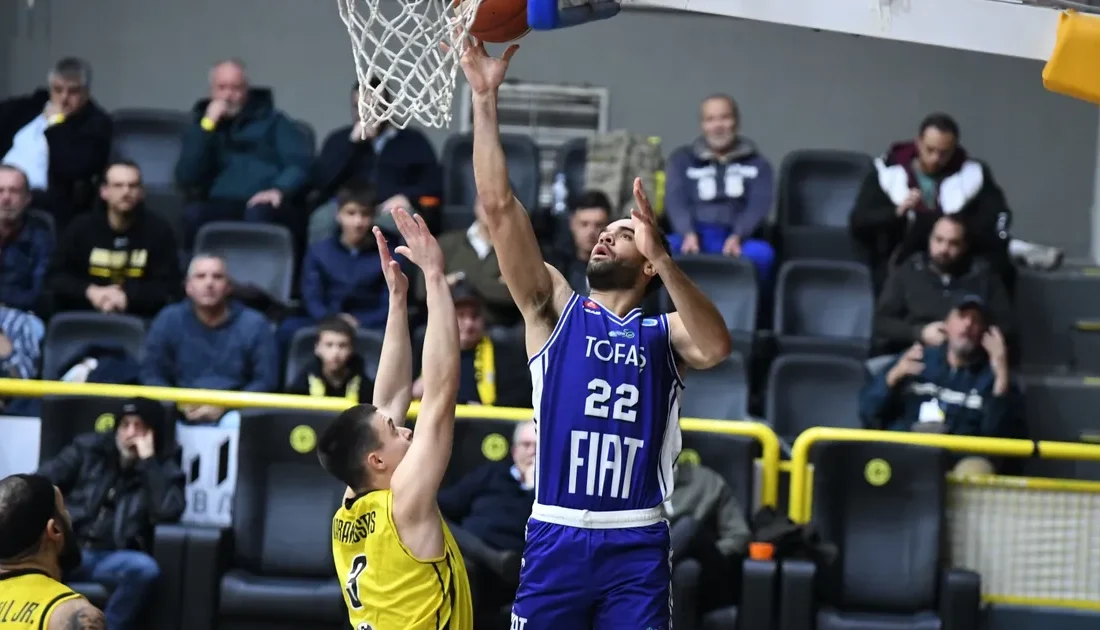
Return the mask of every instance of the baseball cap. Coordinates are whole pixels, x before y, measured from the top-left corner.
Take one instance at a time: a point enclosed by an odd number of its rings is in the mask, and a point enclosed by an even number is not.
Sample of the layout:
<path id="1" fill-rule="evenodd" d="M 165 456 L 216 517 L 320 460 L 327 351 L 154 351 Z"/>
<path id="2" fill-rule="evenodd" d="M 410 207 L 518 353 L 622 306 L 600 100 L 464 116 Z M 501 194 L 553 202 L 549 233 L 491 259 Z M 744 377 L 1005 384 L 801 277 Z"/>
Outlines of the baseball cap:
<path id="1" fill-rule="evenodd" d="M 978 310 L 986 319 L 988 323 L 991 313 L 985 300 L 979 295 L 970 293 L 960 296 L 956 301 L 954 305 L 954 310 L 973 309 Z"/>

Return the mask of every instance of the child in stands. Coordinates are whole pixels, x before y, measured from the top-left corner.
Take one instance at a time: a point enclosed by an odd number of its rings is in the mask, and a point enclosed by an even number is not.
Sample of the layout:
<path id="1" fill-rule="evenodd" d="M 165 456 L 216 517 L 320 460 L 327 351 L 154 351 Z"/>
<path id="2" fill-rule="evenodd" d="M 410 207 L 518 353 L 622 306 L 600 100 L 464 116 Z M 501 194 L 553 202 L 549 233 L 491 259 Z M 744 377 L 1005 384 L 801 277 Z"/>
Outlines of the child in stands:
<path id="1" fill-rule="evenodd" d="M 297 375 L 287 388 L 287 393 L 303 395 L 346 398 L 351 404 L 371 401 L 374 384 L 366 372 L 364 359 L 355 351 L 355 329 L 338 314 L 325 319 L 318 325 L 318 336 L 314 350 L 315 358 L 304 371 Z"/>

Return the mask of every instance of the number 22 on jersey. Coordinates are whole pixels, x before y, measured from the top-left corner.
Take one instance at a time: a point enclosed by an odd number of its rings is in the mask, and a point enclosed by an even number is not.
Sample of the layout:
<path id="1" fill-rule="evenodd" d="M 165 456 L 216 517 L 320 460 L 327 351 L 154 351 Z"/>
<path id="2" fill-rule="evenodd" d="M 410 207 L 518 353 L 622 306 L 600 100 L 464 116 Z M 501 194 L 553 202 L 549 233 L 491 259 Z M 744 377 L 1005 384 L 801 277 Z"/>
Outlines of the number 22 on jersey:
<path id="1" fill-rule="evenodd" d="M 619 499 L 628 499 L 630 494 L 630 482 L 637 453 L 644 445 L 644 440 L 620 435 L 611 431 L 605 432 L 572 430 L 570 448 L 569 493 L 576 494 L 581 469 L 585 467 L 584 493 L 589 496 L 606 496 Z M 639 390 L 634 384 L 624 383 L 614 387 L 604 379 L 594 378 L 588 382 L 584 413 L 589 417 L 632 423 L 637 419 L 636 407 L 639 400 Z"/>

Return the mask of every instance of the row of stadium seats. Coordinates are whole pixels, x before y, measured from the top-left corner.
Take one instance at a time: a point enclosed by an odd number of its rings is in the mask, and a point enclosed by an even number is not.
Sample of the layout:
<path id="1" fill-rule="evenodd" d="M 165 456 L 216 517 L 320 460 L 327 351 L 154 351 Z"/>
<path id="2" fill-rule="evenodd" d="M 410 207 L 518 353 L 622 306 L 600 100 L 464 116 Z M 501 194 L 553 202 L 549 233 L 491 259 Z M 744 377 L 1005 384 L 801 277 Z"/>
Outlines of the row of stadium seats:
<path id="1" fill-rule="evenodd" d="M 779 571 L 775 562 L 746 560 L 737 606 L 713 613 L 703 628 L 778 628 L 782 630 L 841 630 L 874 628 L 972 630 L 978 627 L 979 576 L 942 566 L 939 550 L 944 536 L 947 454 L 939 450 L 907 445 L 839 442 L 817 445 L 814 456 L 814 523 L 823 537 L 837 545 L 837 561 L 786 559 Z M 155 554 L 164 576 L 148 627 L 158 630 L 346 629 L 340 581 L 333 573 L 331 557 L 331 517 L 345 489 L 320 469 L 311 443 L 290 439 L 292 432 L 322 432 L 332 414 L 282 410 L 244 412 L 239 435 L 237 476 L 232 526 L 226 529 L 158 526 Z M 706 464 L 724 477 L 743 506 L 753 506 L 753 463 L 760 450 L 749 437 L 684 431 L 684 460 Z M 118 400 L 90 397 L 57 397 L 43 401 L 41 459 L 52 457 L 79 432 L 93 430 L 98 415 L 116 410 Z M 489 437 L 510 435 L 514 423 L 502 420 L 464 419 L 457 422 L 454 449 L 445 485 L 487 462 L 491 450 L 483 447 Z M 889 484 L 876 482 L 864 472 L 868 461 L 885 461 L 892 471 Z M 73 584 L 99 606 L 110 593 L 103 584 Z M 894 557 L 904 548 L 905 562 L 880 563 L 882 557 Z"/>
<path id="2" fill-rule="evenodd" d="M 780 168 L 777 209 L 777 240 L 781 243 L 785 259 L 808 258 L 859 260 L 860 256 L 848 235 L 847 220 L 862 180 L 872 168 L 871 156 L 857 152 L 809 150 L 792 152 L 785 157 Z M 188 111 L 125 109 L 114 112 L 114 151 L 117 157 L 132 160 L 142 167 L 152 209 L 171 215 L 178 207 L 178 200 L 174 201 L 174 167 L 179 154 L 183 130 L 194 120 Z M 472 205 L 476 196 L 472 165 L 472 135 L 452 133 L 443 149 L 441 159 L 444 172 L 444 228 L 465 228 L 472 220 Z M 504 134 L 502 140 L 509 166 L 509 176 L 518 197 L 528 209 L 537 210 L 541 181 L 539 148 L 532 139 L 524 135 Z M 580 138 L 565 143 L 558 152 L 556 172 L 564 173 L 568 189 L 575 192 L 585 189 L 584 173 L 587 156 L 587 140 Z M 299 122 L 299 126 L 315 147 L 315 133 L 307 123 Z"/>

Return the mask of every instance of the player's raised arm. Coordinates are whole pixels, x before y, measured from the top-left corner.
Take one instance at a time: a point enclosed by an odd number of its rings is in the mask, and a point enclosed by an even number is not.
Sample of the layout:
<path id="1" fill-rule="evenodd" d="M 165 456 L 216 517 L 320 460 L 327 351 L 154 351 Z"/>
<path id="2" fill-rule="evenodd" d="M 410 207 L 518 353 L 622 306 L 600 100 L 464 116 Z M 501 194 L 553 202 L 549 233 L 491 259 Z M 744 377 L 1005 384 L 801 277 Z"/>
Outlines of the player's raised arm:
<path id="1" fill-rule="evenodd" d="M 678 266 L 660 242 L 659 230 L 655 215 L 639 178 L 634 181 L 634 194 L 637 207 L 632 210 L 631 218 L 638 247 L 649 262 L 653 264 L 677 311 L 668 315 L 671 337 L 675 351 L 688 366 L 700 370 L 712 367 L 730 355 L 732 343 L 729 332 L 722 316 L 711 301 Z"/>
<path id="2" fill-rule="evenodd" d="M 389 290 L 389 309 L 372 402 L 381 412 L 400 426 L 404 424 L 412 398 L 412 353 L 408 322 L 407 298 L 409 282 L 399 265 L 391 256 L 386 239 L 379 228 L 375 227 L 373 231 L 378 248 L 383 271 Z"/>
<path id="3" fill-rule="evenodd" d="M 478 195 L 484 209 L 492 243 L 498 258 L 504 281 L 528 325 L 541 320 L 556 320 L 558 311 L 568 298 L 568 292 L 562 297 L 555 295 L 555 282 L 546 267 L 527 211 L 514 195 L 510 184 L 505 155 L 501 145 L 497 107 L 498 88 L 503 81 L 510 60 L 519 46 L 513 45 L 499 58 L 490 58 L 481 42 L 472 42 L 462 57 L 462 66 L 471 88 L 473 104 L 474 149 L 473 154 L 475 181 Z"/>
<path id="4" fill-rule="evenodd" d="M 439 521 L 436 496 L 452 450 L 456 398 L 459 385 L 459 350 L 457 318 L 449 286 L 444 276 L 443 256 L 438 244 L 419 216 L 414 219 L 401 209 L 394 211 L 394 218 L 407 244 L 396 250 L 422 269 L 425 279 L 428 318 L 424 342 L 423 371 L 425 394 L 421 401 L 412 441 L 405 456 L 392 476 L 394 518 L 401 532 L 402 540 L 411 547 L 423 535 L 434 535 Z M 430 532 L 416 533 L 422 527 Z"/>

